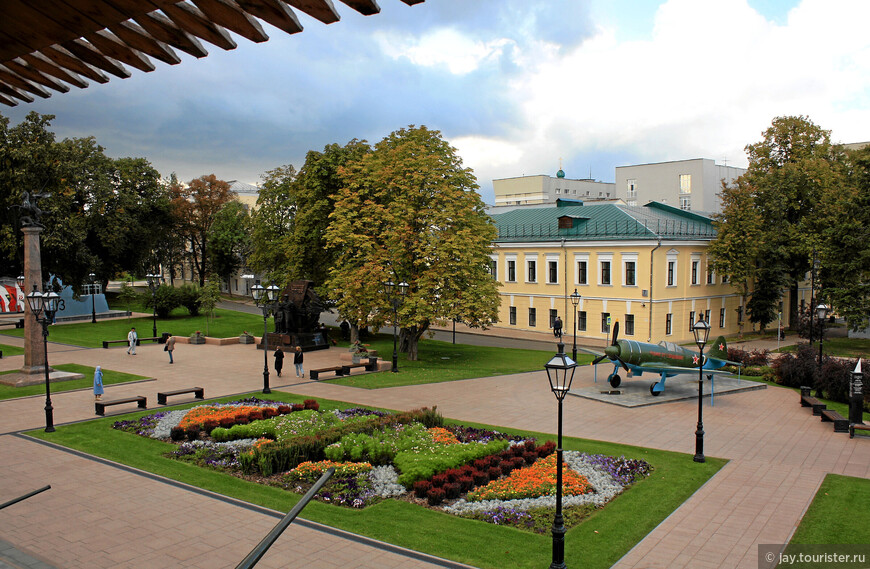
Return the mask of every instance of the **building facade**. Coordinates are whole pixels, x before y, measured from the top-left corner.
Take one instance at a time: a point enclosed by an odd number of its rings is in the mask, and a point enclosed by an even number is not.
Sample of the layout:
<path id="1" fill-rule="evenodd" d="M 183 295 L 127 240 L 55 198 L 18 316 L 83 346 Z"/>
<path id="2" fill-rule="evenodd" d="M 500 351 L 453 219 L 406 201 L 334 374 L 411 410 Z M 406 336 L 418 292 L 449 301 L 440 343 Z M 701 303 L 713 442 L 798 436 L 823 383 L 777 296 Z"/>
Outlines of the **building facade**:
<path id="1" fill-rule="evenodd" d="M 616 187 L 613 183 L 600 182 L 590 179 L 570 179 L 565 177 L 565 173 L 560 169 L 555 177 L 544 175 L 538 175 L 499 179 L 493 179 L 493 186 L 495 197 L 495 207 L 555 203 L 557 199 L 581 200 L 586 201 L 614 199 Z"/>
<path id="2" fill-rule="evenodd" d="M 692 159 L 676 161 L 615 167 L 616 196 L 622 199 L 629 205 L 640 205 L 653 201 L 673 206 L 686 211 L 696 211 L 714 213 L 721 211 L 719 196 L 722 180 L 731 185 L 746 169 L 716 164 L 712 159 Z"/>
<path id="3" fill-rule="evenodd" d="M 716 234 L 709 217 L 656 202 L 641 206 L 610 204 L 573 204 L 562 202 L 555 207 L 520 208 L 492 216 L 498 229 L 491 258 L 493 276 L 501 282 L 501 302 L 497 326 L 534 331 L 550 331 L 557 315 L 562 317 L 565 334 L 572 334 L 576 322 L 578 338 L 608 340 L 615 321 L 620 321 L 620 337 L 642 341 L 660 341 L 687 342 L 693 339 L 691 327 L 701 315 L 711 326 L 712 336 L 736 334 L 742 313 L 740 294 L 710 268 L 706 248 Z M 581 297 L 575 314 L 569 296 L 576 290 Z"/>

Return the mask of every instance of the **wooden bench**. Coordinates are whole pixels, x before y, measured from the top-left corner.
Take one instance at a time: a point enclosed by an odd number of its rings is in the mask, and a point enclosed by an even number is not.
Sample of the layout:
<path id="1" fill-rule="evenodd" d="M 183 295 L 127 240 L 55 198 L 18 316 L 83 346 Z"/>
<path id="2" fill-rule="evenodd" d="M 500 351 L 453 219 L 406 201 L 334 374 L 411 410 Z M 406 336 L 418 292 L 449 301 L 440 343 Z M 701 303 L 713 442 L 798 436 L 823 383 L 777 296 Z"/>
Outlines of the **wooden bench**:
<path id="1" fill-rule="evenodd" d="M 157 396 L 158 404 L 163 405 L 167 405 L 167 397 L 177 395 L 190 393 L 194 393 L 194 397 L 197 399 L 204 399 L 204 388 L 200 387 L 193 387 L 189 388 L 180 389 L 162 392 L 158 392 Z"/>
<path id="2" fill-rule="evenodd" d="M 104 401 L 102 400 L 95 402 L 95 411 L 97 415 L 104 415 L 105 407 L 109 406 L 137 402 L 139 409 L 147 409 L 147 398 L 143 396 L 136 396 L 122 399 Z"/>
<path id="3" fill-rule="evenodd" d="M 801 406 L 806 407 L 812 407 L 814 417 L 815 416 L 820 416 L 822 411 L 826 409 L 826 405 L 815 398 L 808 395 L 801 395 Z"/>
<path id="4" fill-rule="evenodd" d="M 829 409 L 823 409 L 821 412 L 821 420 L 824 422 L 829 421 L 834 423 L 834 432 L 849 432 L 849 421 L 840 415 L 837 411 Z"/>
<path id="5" fill-rule="evenodd" d="M 344 366 L 336 366 L 330 367 L 309 370 L 310 378 L 314 380 L 319 380 L 319 374 L 326 372 L 333 372 L 336 377 L 342 376 L 344 374 L 343 369 Z"/>
<path id="6" fill-rule="evenodd" d="M 358 363 L 360 364 L 348 364 L 342 365 L 342 375 L 346 376 L 351 374 L 352 369 L 360 368 L 364 368 L 369 372 L 369 364 Z"/>
<path id="7" fill-rule="evenodd" d="M 849 430 L 850 438 L 854 438 L 855 430 L 861 430 L 870 431 L 870 425 L 865 424 L 861 423 L 851 423 L 849 426 Z"/>
<path id="8" fill-rule="evenodd" d="M 102 347 L 105 349 L 109 348 L 109 345 L 114 344 L 118 344 L 129 345 L 128 340 L 124 339 L 125 340 L 120 340 L 102 341 Z M 137 346 L 141 345 L 141 341 L 157 341 L 161 340 L 161 337 L 155 337 L 141 338 L 141 337 L 137 339 Z"/>

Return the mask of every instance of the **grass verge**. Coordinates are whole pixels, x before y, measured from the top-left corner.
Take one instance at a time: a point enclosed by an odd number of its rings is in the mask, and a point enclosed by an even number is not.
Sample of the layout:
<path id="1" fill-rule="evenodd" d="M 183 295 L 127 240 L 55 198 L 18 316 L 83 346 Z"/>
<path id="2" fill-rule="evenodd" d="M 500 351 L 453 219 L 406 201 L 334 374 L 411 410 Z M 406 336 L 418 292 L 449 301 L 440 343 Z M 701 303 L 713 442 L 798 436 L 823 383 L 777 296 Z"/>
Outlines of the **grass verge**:
<path id="1" fill-rule="evenodd" d="M 799 525 L 790 543 L 795 544 L 870 544 L 870 480 L 834 474 L 827 474 L 811 504 Z"/>
<path id="2" fill-rule="evenodd" d="M 3 355 L 3 357 L 15 356 L 24 354 L 24 349 L 20 347 L 2 344 L 0 344 L 0 351 Z"/>
<path id="3" fill-rule="evenodd" d="M 849 358 L 867 358 L 870 353 L 870 339 L 866 338 L 854 338 L 836 337 L 834 338 L 825 338 L 823 346 L 823 353 L 830 356 Z M 785 346 L 778 351 L 783 352 L 794 353 L 800 345 L 804 344 L 807 342 L 802 340 L 801 344 Z"/>
<path id="4" fill-rule="evenodd" d="M 93 387 L 93 376 L 95 368 L 90 366 L 75 364 L 62 364 L 50 366 L 57 370 L 83 374 L 86 377 L 82 379 L 50 383 L 52 393 L 74 390 Z M 20 387 L 16 387 L 0 384 L 0 400 L 36 395 L 45 393 L 45 385 L 41 384 Z M 103 386 L 149 379 L 149 377 L 103 369 Z M 18 370 L 14 370 L 6 373 L 14 373 Z"/>
<path id="5" fill-rule="evenodd" d="M 529 569 L 544 566 L 551 560 L 552 536 L 531 534 L 515 529 L 440 513 L 396 500 L 386 500 L 363 510 L 352 510 L 318 502 L 311 502 L 302 513 L 305 518 L 403 547 L 487 569 Z M 566 562 L 569 567 L 609 568 L 720 469 L 727 461 L 710 457 L 702 464 L 692 462 L 691 455 L 573 438 L 564 438 L 564 449 L 641 458 L 654 465 L 655 470 L 649 478 L 638 483 L 616 498 L 606 508 L 597 511 L 581 524 L 569 530 L 566 536 Z M 115 430 L 110 425 L 116 420 L 137 418 L 154 411 L 141 412 L 62 426 L 53 434 L 38 430 L 28 433 L 33 436 L 173 479 L 280 511 L 288 511 L 301 497 L 276 488 L 262 486 L 222 473 L 162 457 L 173 445 Z M 553 435 L 493 427 L 501 431 L 533 436 L 541 440 L 554 439 Z M 275 391 L 269 399 L 299 403 L 304 398 Z M 321 409 L 355 406 L 348 403 L 320 399 Z M 486 425 L 463 423 L 472 426 L 493 428 Z M 186 408 L 196 403 L 171 407 Z"/>

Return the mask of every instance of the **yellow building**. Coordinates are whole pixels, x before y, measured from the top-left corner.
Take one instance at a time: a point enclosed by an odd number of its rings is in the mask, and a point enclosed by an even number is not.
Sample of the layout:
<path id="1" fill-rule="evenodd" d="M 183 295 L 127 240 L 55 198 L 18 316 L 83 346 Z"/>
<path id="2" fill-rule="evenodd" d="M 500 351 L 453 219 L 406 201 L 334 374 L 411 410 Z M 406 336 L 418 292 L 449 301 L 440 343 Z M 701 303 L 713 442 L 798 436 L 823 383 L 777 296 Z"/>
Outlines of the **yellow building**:
<path id="1" fill-rule="evenodd" d="M 711 326 L 712 336 L 736 334 L 743 314 L 739 293 L 710 269 L 706 249 L 716 234 L 709 217 L 656 202 L 635 206 L 558 201 L 555 206 L 525 207 L 492 216 L 498 229 L 498 237 L 493 246 L 492 273 L 502 284 L 500 292 L 502 299 L 497 326 L 536 331 L 550 331 L 557 315 L 562 318 L 564 333 L 570 336 L 576 323 L 578 338 L 608 339 L 613 322 L 620 321 L 620 337 L 642 341 L 670 340 L 678 343 L 692 341 L 691 325 L 702 315 Z M 575 290 L 581 295 L 576 316 L 569 297 Z"/>

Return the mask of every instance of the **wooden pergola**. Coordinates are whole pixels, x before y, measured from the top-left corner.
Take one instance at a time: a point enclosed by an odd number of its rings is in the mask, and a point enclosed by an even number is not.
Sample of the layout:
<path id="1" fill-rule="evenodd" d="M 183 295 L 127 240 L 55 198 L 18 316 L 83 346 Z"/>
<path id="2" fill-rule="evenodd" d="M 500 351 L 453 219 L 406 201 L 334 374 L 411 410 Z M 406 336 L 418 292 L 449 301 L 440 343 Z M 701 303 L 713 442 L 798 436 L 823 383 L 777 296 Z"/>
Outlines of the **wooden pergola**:
<path id="1" fill-rule="evenodd" d="M 229 31 L 256 43 L 269 40 L 260 22 L 266 22 L 289 35 L 303 30 L 294 8 L 327 25 L 341 19 L 331 0 L 114 0 L 0 0 L 0 103 L 10 106 L 52 96 L 50 91 L 69 92 L 71 86 L 86 88 L 89 80 L 107 84 L 110 75 L 123 79 L 132 75 L 124 65 L 146 72 L 156 69 L 151 58 L 173 65 L 182 62 L 175 49 L 199 58 L 208 56 L 203 41 L 225 50 L 232 50 L 237 46 Z M 340 0 L 346 5 L 364 15 L 375 15 L 381 10 L 375 0 Z M 426 0 L 400 0 L 408 5 L 420 4 Z"/>

